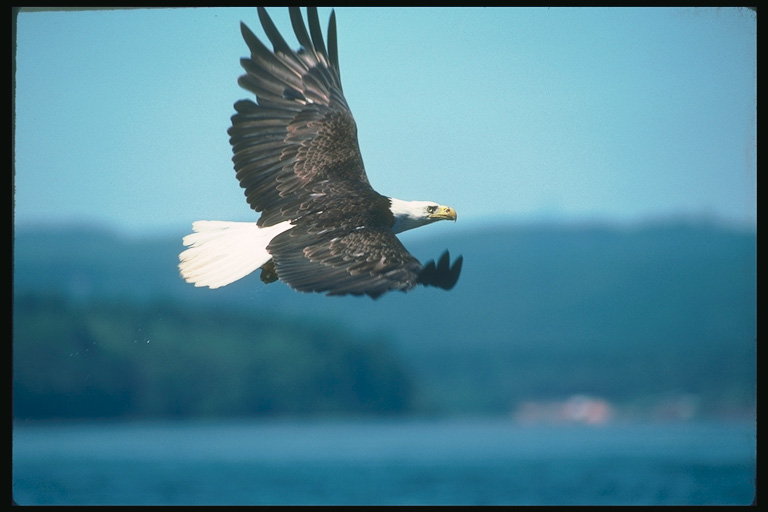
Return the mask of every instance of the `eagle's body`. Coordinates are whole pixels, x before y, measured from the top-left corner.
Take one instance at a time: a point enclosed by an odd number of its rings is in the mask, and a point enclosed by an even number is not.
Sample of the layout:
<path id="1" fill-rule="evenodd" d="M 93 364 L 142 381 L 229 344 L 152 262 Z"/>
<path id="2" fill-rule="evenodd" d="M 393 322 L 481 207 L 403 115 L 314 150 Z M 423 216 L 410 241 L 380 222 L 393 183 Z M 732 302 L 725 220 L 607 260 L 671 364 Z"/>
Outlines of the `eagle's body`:
<path id="1" fill-rule="evenodd" d="M 325 48 L 315 9 L 308 9 L 309 33 L 298 9 L 291 9 L 291 22 L 302 49 L 295 53 L 284 41 L 264 9 L 259 8 L 259 17 L 275 51 L 268 50 L 243 23 L 240 27 L 252 57 L 240 60 L 247 73 L 239 78 L 239 85 L 255 94 L 257 101 L 238 100 L 229 132 L 236 174 L 249 205 L 261 215 L 257 222 L 198 221 L 193 224 L 194 232 L 183 239 L 188 249 L 180 254 L 182 277 L 198 286 L 221 287 L 261 268 L 264 283 L 279 279 L 301 292 L 325 292 L 332 295 L 365 294 L 375 298 L 390 290 L 406 291 L 420 284 L 450 289 L 456 283 L 461 267 L 461 256 L 451 267 L 447 253 L 435 264 L 422 265 L 401 243 L 395 234 L 439 220 L 457 219 L 454 209 L 425 201 L 404 201 L 384 196 L 373 190 L 366 175 L 357 140 L 356 125 L 342 92 L 336 48 L 335 16 L 332 12 L 328 32 L 329 49 Z"/>

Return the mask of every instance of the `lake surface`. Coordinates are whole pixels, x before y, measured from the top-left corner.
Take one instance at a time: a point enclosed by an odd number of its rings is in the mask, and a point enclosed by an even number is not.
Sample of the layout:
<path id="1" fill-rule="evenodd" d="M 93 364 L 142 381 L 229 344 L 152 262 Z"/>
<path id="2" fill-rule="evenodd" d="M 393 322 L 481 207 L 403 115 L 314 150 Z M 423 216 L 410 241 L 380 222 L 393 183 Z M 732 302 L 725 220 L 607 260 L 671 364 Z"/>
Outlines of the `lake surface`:
<path id="1" fill-rule="evenodd" d="M 16 422 L 13 434 L 13 496 L 19 504 L 159 505 L 360 504 L 571 505 L 750 504 L 754 498 L 756 462 L 755 424 L 745 423 L 610 424 L 597 427 L 580 425 L 521 425 L 502 419 L 492 420 L 259 421 L 44 424 Z"/>

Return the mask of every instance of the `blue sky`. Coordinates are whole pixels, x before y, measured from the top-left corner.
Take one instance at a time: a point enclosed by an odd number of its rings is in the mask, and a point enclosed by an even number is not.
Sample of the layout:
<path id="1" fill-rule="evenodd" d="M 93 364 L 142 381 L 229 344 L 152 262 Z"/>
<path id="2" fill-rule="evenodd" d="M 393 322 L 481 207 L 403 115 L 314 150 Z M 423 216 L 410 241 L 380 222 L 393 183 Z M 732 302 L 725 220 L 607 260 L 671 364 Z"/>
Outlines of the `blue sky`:
<path id="1" fill-rule="evenodd" d="M 756 227 L 756 13 L 734 8 L 338 8 L 337 16 L 341 70 L 345 93 L 357 121 L 361 147 L 370 181 L 379 192 L 404 199 L 429 199 L 454 206 L 464 226 L 536 220 L 635 222 L 674 216 L 709 219 Z M 15 219 L 17 224 L 76 222 L 103 225 L 136 235 L 186 231 L 196 219 L 255 220 L 235 179 L 227 133 L 234 102 L 250 94 L 238 87 L 239 58 L 248 54 L 238 28 L 241 20 L 262 36 L 255 8 L 191 8 L 81 11 L 21 12 L 17 19 L 15 153 Z M 290 44 L 295 43 L 286 8 L 268 10 Z M 324 29 L 331 9 L 319 10 Z"/>

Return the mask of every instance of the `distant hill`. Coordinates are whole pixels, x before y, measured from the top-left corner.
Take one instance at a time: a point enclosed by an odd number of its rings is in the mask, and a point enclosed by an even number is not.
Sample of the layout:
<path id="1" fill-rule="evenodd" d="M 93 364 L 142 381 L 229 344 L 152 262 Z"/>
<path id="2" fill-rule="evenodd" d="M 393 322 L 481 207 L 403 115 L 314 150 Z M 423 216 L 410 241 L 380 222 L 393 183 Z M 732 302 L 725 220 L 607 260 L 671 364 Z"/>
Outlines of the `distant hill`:
<path id="1" fill-rule="evenodd" d="M 627 406 L 678 396 L 694 397 L 700 414 L 718 414 L 749 407 L 755 402 L 756 328 L 756 234 L 706 224 L 663 223 L 633 227 L 540 225 L 506 226 L 423 239 L 408 235 L 406 245 L 422 260 L 436 257 L 446 248 L 465 257 L 464 271 L 455 290 L 419 289 L 407 294 L 392 293 L 376 301 L 365 298 L 334 298 L 296 293 L 280 283 L 263 286 L 256 274 L 220 290 L 197 289 L 181 280 L 176 269 L 181 237 L 130 239 L 105 231 L 82 229 L 18 229 L 14 241 L 14 294 L 59 294 L 79 302 L 115 299 L 147 304 L 160 299 L 193 308 L 218 307 L 241 315 L 256 314 L 335 323 L 366 338 L 373 336 L 390 338 L 419 383 L 417 401 L 424 410 L 456 412 L 510 412 L 525 400 L 556 400 L 578 393 L 598 396 Z"/>

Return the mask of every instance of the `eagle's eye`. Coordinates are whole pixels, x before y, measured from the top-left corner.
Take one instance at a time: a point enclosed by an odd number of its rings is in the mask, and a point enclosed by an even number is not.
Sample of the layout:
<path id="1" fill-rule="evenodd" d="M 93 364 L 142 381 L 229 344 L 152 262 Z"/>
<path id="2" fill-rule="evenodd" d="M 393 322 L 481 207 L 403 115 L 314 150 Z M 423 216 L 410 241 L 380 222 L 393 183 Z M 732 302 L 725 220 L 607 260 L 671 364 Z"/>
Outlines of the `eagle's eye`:
<path id="1" fill-rule="evenodd" d="M 429 214 L 431 214 L 435 212 L 437 208 L 438 207 L 434 205 L 430 205 L 429 207 L 428 205 L 426 209 Z"/>

